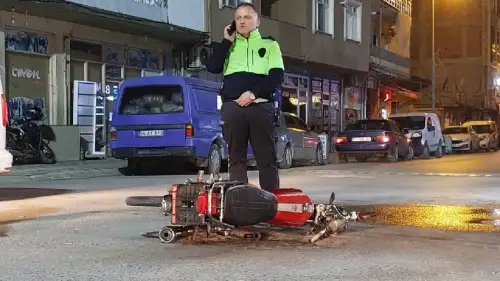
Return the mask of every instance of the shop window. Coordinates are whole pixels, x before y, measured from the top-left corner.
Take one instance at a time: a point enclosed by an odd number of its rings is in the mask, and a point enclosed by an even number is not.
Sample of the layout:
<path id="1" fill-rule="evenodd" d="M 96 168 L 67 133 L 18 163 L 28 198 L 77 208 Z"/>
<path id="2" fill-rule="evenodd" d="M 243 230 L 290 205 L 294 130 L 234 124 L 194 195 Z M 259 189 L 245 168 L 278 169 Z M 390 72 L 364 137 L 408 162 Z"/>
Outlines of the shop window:
<path id="1" fill-rule="evenodd" d="M 154 53 L 142 50 L 126 49 L 124 53 L 125 64 L 128 66 L 140 68 L 151 69 L 160 69 L 160 63 L 159 54 Z"/>
<path id="2" fill-rule="evenodd" d="M 139 69 L 129 68 L 125 68 L 125 79 L 141 77 L 141 70 Z"/>
<path id="3" fill-rule="evenodd" d="M 98 83 L 102 82 L 102 64 L 98 63 L 88 63 L 88 81 L 96 82 Z"/>
<path id="4" fill-rule="evenodd" d="M 39 34 L 32 32 L 23 31 L 7 30 L 5 33 L 5 46 L 6 50 L 15 51 L 19 51 L 33 53 L 44 54 L 48 54 L 49 40 L 47 35 Z"/>
<path id="5" fill-rule="evenodd" d="M 120 64 L 120 59 L 119 61 L 120 55 L 119 56 L 120 51 L 119 48 L 114 46 L 104 46 L 104 62 L 108 63 L 109 64 Z"/>
<path id="6" fill-rule="evenodd" d="M 98 62 L 102 61 L 102 47 L 100 44 L 81 41 L 71 40 L 70 45 L 70 55 L 72 59 L 76 59 L 92 61 L 98 61 Z"/>

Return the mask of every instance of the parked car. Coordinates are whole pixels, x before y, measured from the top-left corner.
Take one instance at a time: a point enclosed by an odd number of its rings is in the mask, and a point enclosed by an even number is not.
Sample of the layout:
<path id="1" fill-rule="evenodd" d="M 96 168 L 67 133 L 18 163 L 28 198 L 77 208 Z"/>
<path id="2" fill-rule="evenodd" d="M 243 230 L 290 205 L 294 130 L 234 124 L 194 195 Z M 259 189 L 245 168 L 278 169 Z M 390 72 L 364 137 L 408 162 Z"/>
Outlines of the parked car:
<path id="1" fill-rule="evenodd" d="M 279 126 L 277 126 L 275 131 L 276 137 L 276 149 L 279 167 L 282 169 L 287 169 L 291 167 L 293 163 L 313 163 L 316 165 L 326 165 L 326 160 L 324 157 L 324 148 L 322 147 L 320 139 L 316 133 L 312 131 L 308 125 L 295 115 L 291 113 L 282 113 Z"/>
<path id="2" fill-rule="evenodd" d="M 487 151 L 491 150 L 498 151 L 499 143 L 499 139 L 497 126 L 494 121 L 486 120 L 482 120 L 480 121 L 469 121 L 462 124 L 464 126 L 470 126 L 473 130 L 479 139 L 479 145 L 480 149 Z"/>
<path id="3" fill-rule="evenodd" d="M 3 90 L 3 86 L 0 80 L 0 174 L 10 171 L 13 161 L 13 157 L 11 153 L 6 149 L 6 133 L 9 121 L 8 116 L 8 106 L 6 97 Z"/>
<path id="4" fill-rule="evenodd" d="M 473 130 L 471 126 L 451 126 L 443 129 L 443 135 L 451 137 L 452 141 L 452 151 L 467 151 L 469 152 L 476 151 L 479 149 L 479 138 Z"/>
<path id="5" fill-rule="evenodd" d="M 426 157 L 434 156 L 437 158 L 441 158 L 446 149 L 446 145 L 442 135 L 440 123 L 438 116 L 433 113 L 414 112 L 414 113 L 393 114 L 389 118 L 397 123 L 402 128 L 408 130 L 407 137 L 412 138 L 412 136 L 417 136 L 421 137 L 421 149 L 417 148 L 415 150 L 415 156 L 422 156 Z"/>
<path id="6" fill-rule="evenodd" d="M 347 125 L 344 131 L 340 132 L 337 136 L 335 142 L 335 146 L 339 156 L 348 162 L 349 156 L 353 156 L 359 162 L 365 162 L 369 158 L 374 156 L 383 158 L 388 161 L 395 162 L 402 158 L 405 159 L 411 159 L 414 155 L 414 150 L 410 140 L 406 135 L 408 131 L 402 128 L 395 122 L 389 119 L 362 119 Z"/>

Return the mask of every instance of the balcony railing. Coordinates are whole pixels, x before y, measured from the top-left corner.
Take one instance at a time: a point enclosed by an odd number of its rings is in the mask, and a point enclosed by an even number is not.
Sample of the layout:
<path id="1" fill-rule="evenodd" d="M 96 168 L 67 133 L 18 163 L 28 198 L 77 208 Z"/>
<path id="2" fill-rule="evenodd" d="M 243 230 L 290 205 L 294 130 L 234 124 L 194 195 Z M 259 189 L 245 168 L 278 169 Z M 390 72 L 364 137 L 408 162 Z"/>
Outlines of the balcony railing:
<path id="1" fill-rule="evenodd" d="M 411 16 L 412 2 L 412 0 L 381 0 L 384 2 L 388 4 L 399 11 L 403 13 L 407 14 Z"/>
<path id="2" fill-rule="evenodd" d="M 65 1 L 76 3 L 81 5 L 121 14 L 158 22 L 162 22 L 179 26 L 203 32 L 207 31 L 205 23 L 205 0 L 191 0 L 187 1 L 175 0 L 109 0 L 105 1 L 99 0 L 67 0 Z"/>

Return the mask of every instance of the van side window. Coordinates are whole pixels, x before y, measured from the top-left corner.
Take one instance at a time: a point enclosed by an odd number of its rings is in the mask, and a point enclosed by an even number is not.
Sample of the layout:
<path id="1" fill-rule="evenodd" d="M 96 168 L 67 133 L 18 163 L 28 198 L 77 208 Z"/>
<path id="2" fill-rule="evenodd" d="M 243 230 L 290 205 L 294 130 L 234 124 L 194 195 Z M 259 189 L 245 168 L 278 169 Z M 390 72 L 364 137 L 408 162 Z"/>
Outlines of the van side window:
<path id="1" fill-rule="evenodd" d="M 219 112 L 217 105 L 217 97 L 218 93 L 215 91 L 209 89 L 197 88 L 193 87 L 193 91 L 196 104 L 196 107 L 199 112 L 211 113 L 215 114 Z"/>

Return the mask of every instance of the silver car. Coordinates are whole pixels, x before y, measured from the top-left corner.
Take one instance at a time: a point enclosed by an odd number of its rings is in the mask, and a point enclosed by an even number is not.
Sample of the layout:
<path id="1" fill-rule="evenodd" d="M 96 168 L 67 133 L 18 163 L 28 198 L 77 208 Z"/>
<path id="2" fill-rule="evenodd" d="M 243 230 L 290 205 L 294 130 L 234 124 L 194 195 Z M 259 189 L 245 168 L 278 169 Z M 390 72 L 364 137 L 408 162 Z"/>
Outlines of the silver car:
<path id="1" fill-rule="evenodd" d="M 276 149 L 278 162 L 281 169 L 288 169 L 295 163 L 313 163 L 316 165 L 326 165 L 326 159 L 324 159 L 323 147 L 317 133 L 313 132 L 302 120 L 295 115 L 290 113 L 282 113 L 281 116 L 279 126 L 275 128 L 276 144 Z"/>

